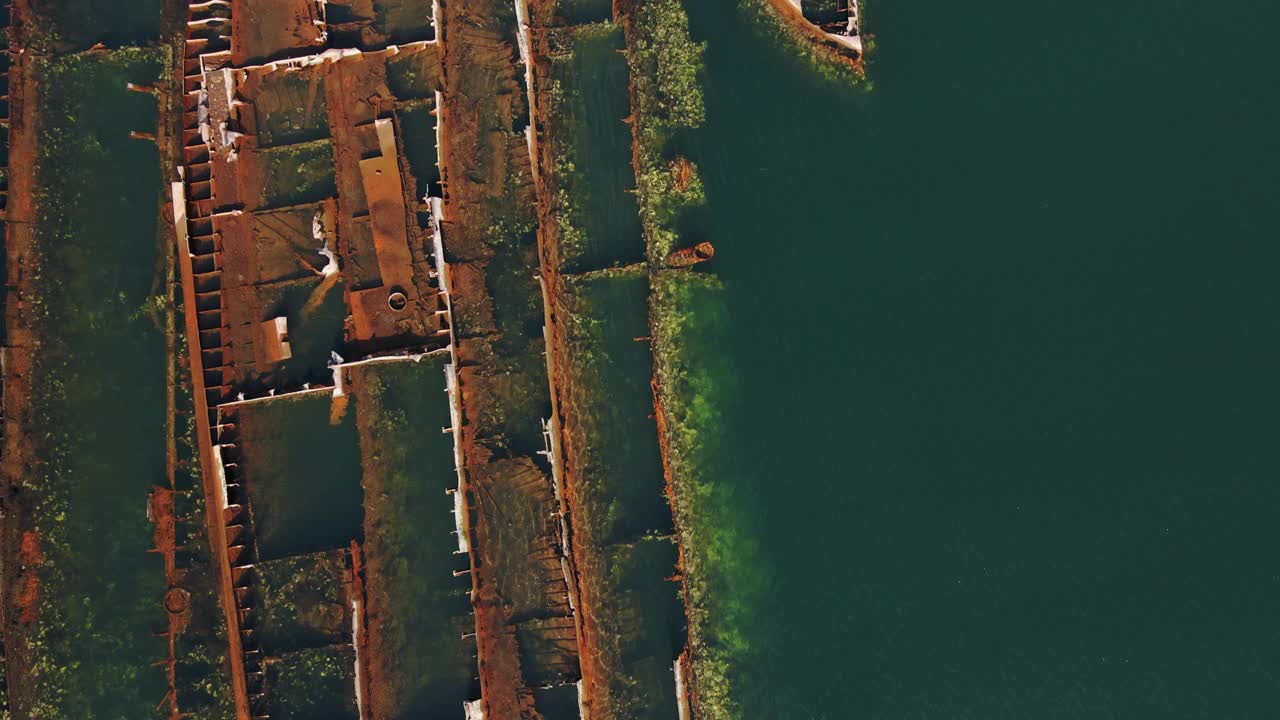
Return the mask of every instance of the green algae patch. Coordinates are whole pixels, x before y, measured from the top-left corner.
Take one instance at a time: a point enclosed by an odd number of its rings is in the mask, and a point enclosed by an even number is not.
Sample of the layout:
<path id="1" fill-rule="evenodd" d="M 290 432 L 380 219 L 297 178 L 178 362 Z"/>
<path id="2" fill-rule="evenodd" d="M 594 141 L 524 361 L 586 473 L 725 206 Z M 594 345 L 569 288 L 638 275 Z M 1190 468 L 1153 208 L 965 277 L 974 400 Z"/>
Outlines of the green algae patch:
<path id="1" fill-rule="evenodd" d="M 147 517 L 147 492 L 166 483 L 166 355 L 161 295 L 164 261 L 158 224 L 162 179 L 156 145 L 129 137 L 130 131 L 154 131 L 157 122 L 154 98 L 126 91 L 126 83 L 152 83 L 161 78 L 167 59 L 165 48 L 123 50 L 109 55 L 77 55 L 37 61 L 39 154 L 36 161 L 35 252 L 25 268 L 34 277 L 25 312 L 34 334 L 30 416 L 25 427 L 39 461 L 24 479 L 33 502 L 33 530 L 41 535 L 39 615 L 30 646 L 35 707 L 13 709 L 32 718 L 148 717 L 167 691 L 164 673 L 151 665 L 166 655 L 164 640 L 151 635 L 163 622 L 164 567 L 159 555 L 150 553 L 153 528 Z"/>
<path id="2" fill-rule="evenodd" d="M 649 380 L 653 359 L 647 342 L 649 275 L 639 267 L 606 275 L 567 278 L 559 303 L 565 351 L 561 369 L 566 377 L 560 401 L 565 420 L 566 445 L 570 447 L 575 481 L 580 489 L 579 512 L 588 521 L 575 526 L 590 542 L 600 545 L 632 541 L 647 533 L 669 533 L 672 529 L 671 511 L 664 495 L 663 469 L 655 424 L 652 419 L 653 401 Z"/>
<path id="3" fill-rule="evenodd" d="M 700 79 L 705 45 L 690 38 L 688 19 L 680 0 L 657 0 L 632 6 L 626 21 L 629 60 L 633 79 L 632 98 L 638 196 L 650 270 L 650 324 L 658 424 L 681 552 L 689 655 L 693 673 L 691 693 L 696 716 L 705 720 L 727 720 L 744 716 L 735 698 L 732 674 L 737 662 L 747 653 L 745 599 L 755 592 L 742 565 L 745 536 L 726 501 L 730 493 L 731 464 L 725 454 L 723 409 L 732 396 L 733 370 L 720 348 L 725 313 L 723 287 L 714 274 L 665 268 L 669 254 L 705 239 L 698 234 L 707 199 L 699 169 L 682 152 L 691 133 L 704 125 L 706 114 Z"/>
<path id="4" fill-rule="evenodd" d="M 551 178 L 561 239 L 555 246 L 557 264 L 563 272 L 578 272 L 634 263 L 644 258 L 644 245 L 635 196 L 635 176 L 629 169 L 631 132 L 625 120 L 629 115 L 628 72 L 622 27 L 608 22 L 554 31 L 550 36 L 552 48 L 551 69 L 544 91 L 549 101 L 549 119 L 555 169 Z"/>
<path id="5" fill-rule="evenodd" d="M 606 549 L 604 585 L 607 591 L 599 600 L 596 608 L 604 642 L 596 647 L 597 651 L 617 656 L 621 672 L 610 678 L 609 694 L 611 717 L 627 720 L 664 720 L 676 716 L 677 704 L 673 663 L 684 647 L 685 617 L 678 583 L 674 581 L 679 554 L 674 537 L 646 536 L 636 542 L 613 545 Z"/>
<path id="6" fill-rule="evenodd" d="M 457 485 L 452 436 L 441 431 L 451 424 L 443 367 L 449 356 L 440 354 L 413 361 L 365 364 L 348 369 L 361 445 L 365 496 L 365 564 L 370 684 L 380 716 L 392 718 L 443 717 L 457 713 L 463 702 L 478 695 L 474 643 L 462 637 L 475 629 L 469 600 L 470 582 L 452 573 L 470 567 L 466 554 L 458 555 L 453 497 L 446 492 Z"/>
<path id="7" fill-rule="evenodd" d="M 688 133 L 702 126 L 705 120 L 705 109 L 702 89 L 698 81 L 705 46 L 689 37 L 688 19 L 679 0 L 660 0 L 656 2 L 639 4 L 628 18 L 628 58 L 633 79 L 632 96 L 637 183 L 636 189 L 649 262 L 656 266 L 661 264 L 673 250 L 691 246 L 703 239 L 689 229 L 697 225 L 688 221 L 705 203 L 703 184 L 697 168 L 681 151 Z"/>
<path id="8" fill-rule="evenodd" d="M 689 247 L 704 239 L 699 220 L 706 204 L 704 186 L 696 165 L 682 156 L 665 162 L 655 153 L 645 153 L 643 171 L 639 178 L 638 193 L 648 236 L 647 244 L 650 261 L 657 263 L 664 262 L 670 253 L 682 247 Z"/>
<path id="9" fill-rule="evenodd" d="M 200 529 L 192 532 L 188 542 L 191 547 L 200 546 L 198 561 L 186 570 L 183 586 L 190 591 L 191 622 L 176 639 L 175 685 L 181 712 L 194 720 L 230 720 L 235 714 L 230 666 L 227 660 L 227 644 L 225 618 L 215 590 L 218 580 L 207 548 L 208 544 Z M 202 509 L 196 517 L 203 518 Z"/>
<path id="10" fill-rule="evenodd" d="M 468 420 L 474 427 L 474 437 L 485 440 L 490 447 L 517 455 L 534 455 L 545 448 L 541 421 L 550 414 L 540 286 L 534 276 L 538 261 L 535 233 L 529 230 L 518 237 L 509 237 L 498 245 L 498 250 L 482 269 L 482 275 L 472 275 L 473 282 L 483 283 L 483 297 L 488 307 L 490 335 L 465 339 L 460 344 L 462 353 L 479 361 L 462 369 L 464 405 L 472 415 Z M 459 286 L 460 274 L 457 266 L 451 269 L 455 288 Z M 467 325 L 467 330 L 480 330 L 484 323 Z M 455 309 L 459 307 L 459 292 L 455 291 Z"/>
<path id="11" fill-rule="evenodd" d="M 175 639 L 174 686 L 181 713 L 194 720 L 230 720 L 235 714 L 231 669 L 227 659 L 228 645 L 225 616 L 217 594 L 219 580 L 204 521 L 206 497 L 203 490 L 202 469 L 198 460 L 198 434 L 185 335 L 179 335 L 172 347 L 176 379 L 174 394 L 176 453 L 174 514 L 177 519 L 176 545 L 184 550 L 174 554 L 180 572 L 179 585 L 188 592 L 190 614 L 187 625 Z M 175 319 L 183 317 L 183 299 L 180 289 L 175 288 Z"/>
<path id="12" fill-rule="evenodd" d="M 257 89 L 252 108 L 257 120 L 259 147 L 281 146 L 322 139 L 329 136 L 327 103 L 322 75 L 316 69 L 279 71 L 266 74 Z"/>
<path id="13" fill-rule="evenodd" d="M 263 175 L 259 206 L 264 207 L 281 207 L 312 203 L 337 195 L 336 174 L 330 139 L 325 138 L 284 146 L 257 150 L 254 154 L 261 164 Z"/>
<path id="14" fill-rule="evenodd" d="M 678 562 L 671 508 L 667 499 L 650 382 L 653 360 L 647 340 L 649 276 L 643 264 L 563 279 L 557 298 L 560 340 L 556 360 L 568 497 L 575 538 L 575 562 L 579 580 L 586 637 L 583 662 L 591 664 L 589 697 L 604 705 L 591 710 L 622 720 L 673 717 L 676 700 L 672 664 L 684 645 L 685 619 L 677 584 Z"/>
<path id="15" fill-rule="evenodd" d="M 254 564 L 256 604 L 260 612 L 259 638 L 266 653 L 272 656 L 287 651 L 351 642 L 351 611 L 347 604 L 344 579 L 348 571 L 345 550 L 288 557 Z"/>
<path id="16" fill-rule="evenodd" d="M 288 653 L 267 659 L 265 671 L 266 691 L 269 707 L 269 716 L 274 720 L 359 720 L 355 691 L 355 655 L 353 647 L 331 645 Z"/>
<path id="17" fill-rule="evenodd" d="M 636 112 L 646 117 L 644 132 L 661 132 L 665 129 L 700 126 L 706 118 L 702 89 L 699 79 L 705 45 L 691 40 L 688 29 L 688 19 L 680 0 L 652 0 L 634 4 L 629 18 L 634 30 L 628 36 L 628 52 L 635 89 L 633 100 Z"/>
<path id="18" fill-rule="evenodd" d="M 720 351 L 725 335 L 726 311 L 722 283 L 712 275 L 667 269 L 654 274 L 652 305 L 655 365 L 661 417 L 684 563 L 690 647 L 696 682 L 696 698 L 699 717 L 721 719 L 742 717 L 742 709 L 735 703 L 732 670 L 750 650 L 746 638 L 751 619 L 747 614 L 762 591 L 748 561 L 753 555 L 750 535 L 740 529 L 744 523 L 732 514 L 733 466 L 726 454 L 724 410 L 733 395 L 734 372 L 728 357 Z"/>

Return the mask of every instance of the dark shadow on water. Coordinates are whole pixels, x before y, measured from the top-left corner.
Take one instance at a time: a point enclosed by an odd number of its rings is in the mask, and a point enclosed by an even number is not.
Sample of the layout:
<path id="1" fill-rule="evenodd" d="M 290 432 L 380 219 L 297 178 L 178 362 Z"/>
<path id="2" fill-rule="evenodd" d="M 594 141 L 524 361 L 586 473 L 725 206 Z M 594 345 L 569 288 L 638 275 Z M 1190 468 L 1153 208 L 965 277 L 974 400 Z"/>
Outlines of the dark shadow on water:
<path id="1" fill-rule="evenodd" d="M 365 464 L 365 486 L 379 489 L 366 495 L 366 554 L 371 566 L 382 568 L 382 577 L 369 580 L 383 591 L 388 613 L 372 631 L 381 634 L 383 651 L 395 677 L 388 687 L 394 707 L 404 711 L 398 717 L 436 717 L 456 713 L 463 702 L 479 695 L 474 641 L 462 637 L 474 629 L 468 579 L 454 576 L 453 572 L 471 569 L 468 555 L 458 553 L 452 496 L 445 492 L 456 486 L 452 436 L 439 430 L 451 423 L 443 369 L 447 355 L 410 363 L 368 365 L 352 370 L 350 377 Z"/>
<path id="2" fill-rule="evenodd" d="M 563 685 L 558 687 L 538 689 L 534 691 L 535 707 L 544 720 L 580 720 L 577 685 Z"/>
<path id="3" fill-rule="evenodd" d="M 32 6 L 38 17 L 47 18 L 49 27 L 62 41 L 66 49 L 85 49 L 99 41 L 112 48 L 128 45 L 144 45 L 159 39 L 161 18 L 161 0 L 34 0 Z"/>
<path id="4" fill-rule="evenodd" d="M 330 392 L 324 391 L 305 395 L 276 398 L 248 405 L 239 410 L 243 457 L 242 464 L 260 557 L 265 560 L 346 547 L 351 541 L 363 538 L 360 451 L 353 415 L 347 411 L 336 425 L 330 422 Z"/>
<path id="5" fill-rule="evenodd" d="M 437 162 L 436 133 L 436 118 L 430 114 L 433 104 L 415 106 L 409 110 L 398 110 L 402 142 L 416 186 L 416 197 L 421 198 L 430 191 L 439 197 L 440 191 L 440 174 Z"/>
<path id="6" fill-rule="evenodd" d="M 610 20 L 612 16 L 612 0 L 558 0 L 556 7 L 556 13 L 568 22 L 572 24 L 601 22 Z"/>

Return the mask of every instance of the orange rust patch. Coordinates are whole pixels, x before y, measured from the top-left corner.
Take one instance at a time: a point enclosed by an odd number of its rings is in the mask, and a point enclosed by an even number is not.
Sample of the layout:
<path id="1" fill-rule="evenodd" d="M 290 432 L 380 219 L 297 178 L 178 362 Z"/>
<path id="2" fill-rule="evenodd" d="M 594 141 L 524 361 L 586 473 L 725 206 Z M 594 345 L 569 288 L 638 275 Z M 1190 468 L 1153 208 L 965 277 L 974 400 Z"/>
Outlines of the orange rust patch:
<path id="1" fill-rule="evenodd" d="M 686 157 L 680 156 L 672 162 L 671 172 L 673 180 L 673 189 L 679 192 L 687 191 L 694 176 L 694 166 Z"/>
<path id="2" fill-rule="evenodd" d="M 43 561 L 43 554 L 40 548 L 40 541 L 38 533 L 34 531 L 25 531 L 22 536 L 19 552 L 19 559 L 22 564 L 27 566 L 39 564 Z"/>
<path id="3" fill-rule="evenodd" d="M 31 624 L 35 622 L 38 616 L 39 583 L 38 577 L 33 573 L 28 572 L 23 574 L 17 600 L 17 605 L 20 611 L 19 622 L 26 624 Z"/>

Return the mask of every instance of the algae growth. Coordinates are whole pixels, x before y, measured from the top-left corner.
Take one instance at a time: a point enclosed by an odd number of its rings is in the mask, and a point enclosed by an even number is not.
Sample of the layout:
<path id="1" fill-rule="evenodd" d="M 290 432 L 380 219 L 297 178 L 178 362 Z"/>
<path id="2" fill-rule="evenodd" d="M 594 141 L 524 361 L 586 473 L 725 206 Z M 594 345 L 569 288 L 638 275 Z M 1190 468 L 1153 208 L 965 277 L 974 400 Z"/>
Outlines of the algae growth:
<path id="1" fill-rule="evenodd" d="M 31 681 L 37 689 L 33 717 L 146 716 L 165 695 L 164 675 L 151 664 L 165 656 L 164 642 L 150 635 L 163 619 L 164 566 L 152 548 L 152 527 L 147 516 L 147 494 L 154 486 L 166 484 L 165 373 L 167 358 L 160 308 L 165 300 L 159 219 L 160 159 L 154 145 L 129 137 L 130 130 L 153 132 L 156 125 L 155 99 L 125 91 L 126 82 L 153 83 L 166 65 L 165 49 L 129 49 L 102 56 L 74 55 L 41 60 L 38 65 L 40 126 L 35 227 L 37 246 L 29 268 L 36 290 L 27 308 L 37 350 L 31 372 L 31 436 L 39 463 L 25 481 L 35 500 L 29 529 L 40 537 L 38 630 L 31 642 Z"/>

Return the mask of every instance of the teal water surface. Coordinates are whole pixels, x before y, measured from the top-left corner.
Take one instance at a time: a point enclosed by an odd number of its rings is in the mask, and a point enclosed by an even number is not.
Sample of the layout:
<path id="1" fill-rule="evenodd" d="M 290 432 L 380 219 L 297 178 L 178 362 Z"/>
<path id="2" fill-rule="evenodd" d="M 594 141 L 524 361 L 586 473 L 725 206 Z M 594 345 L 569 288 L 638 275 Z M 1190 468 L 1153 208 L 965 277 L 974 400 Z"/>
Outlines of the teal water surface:
<path id="1" fill-rule="evenodd" d="M 738 582 L 751 616 L 750 651 L 734 671 L 745 714 L 754 718 L 1267 718 L 1280 716 L 1280 578 L 1269 556 L 1277 541 L 1280 404 L 1280 226 L 1275 199 L 1280 114 L 1271 31 L 1280 19 L 1280 6 L 1260 2 L 1194 3 L 869 3 L 866 27 L 878 36 L 873 92 L 860 95 L 827 85 L 748 25 L 731 0 L 687 2 L 695 37 L 706 41 L 707 126 L 688 148 L 706 178 L 714 270 L 725 279 L 736 396 L 726 414 L 735 506 L 723 511 L 740 518 L 758 543 Z"/>

